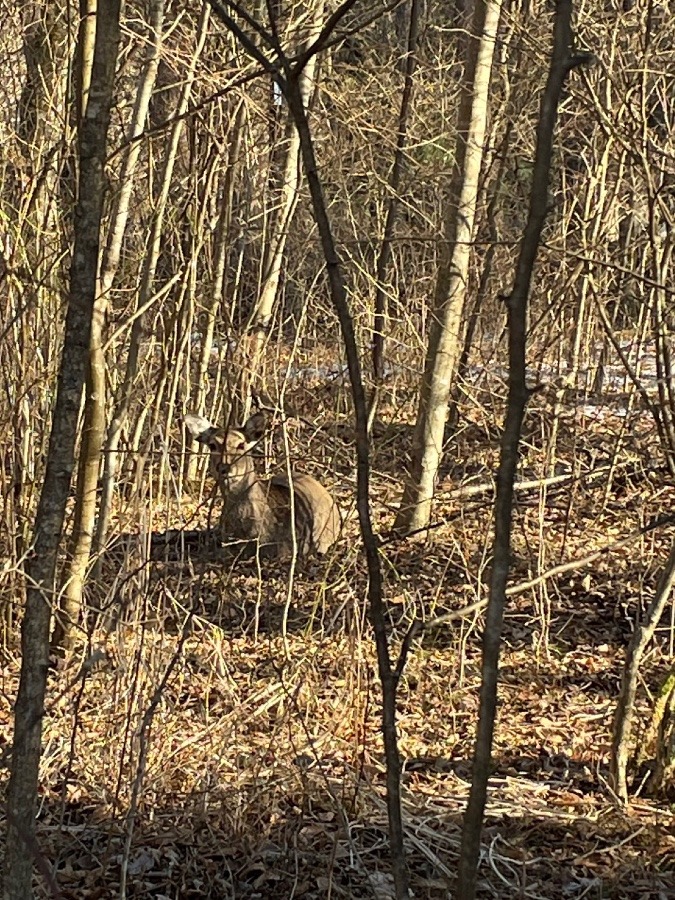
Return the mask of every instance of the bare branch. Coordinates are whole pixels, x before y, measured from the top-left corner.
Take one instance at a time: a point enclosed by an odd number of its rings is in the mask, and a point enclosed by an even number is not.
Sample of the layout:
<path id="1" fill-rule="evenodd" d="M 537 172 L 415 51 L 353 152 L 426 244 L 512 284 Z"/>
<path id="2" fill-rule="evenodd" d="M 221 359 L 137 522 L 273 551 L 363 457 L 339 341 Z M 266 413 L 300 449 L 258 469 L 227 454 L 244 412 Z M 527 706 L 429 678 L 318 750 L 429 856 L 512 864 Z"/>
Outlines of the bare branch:
<path id="1" fill-rule="evenodd" d="M 264 70 L 273 75 L 276 79 L 280 79 L 279 64 L 271 62 L 251 38 L 228 12 L 228 8 L 232 9 L 246 21 L 254 30 L 270 47 L 274 49 L 274 38 L 256 21 L 238 5 L 228 0 L 207 0 L 216 15 L 237 39 L 246 51 Z"/>

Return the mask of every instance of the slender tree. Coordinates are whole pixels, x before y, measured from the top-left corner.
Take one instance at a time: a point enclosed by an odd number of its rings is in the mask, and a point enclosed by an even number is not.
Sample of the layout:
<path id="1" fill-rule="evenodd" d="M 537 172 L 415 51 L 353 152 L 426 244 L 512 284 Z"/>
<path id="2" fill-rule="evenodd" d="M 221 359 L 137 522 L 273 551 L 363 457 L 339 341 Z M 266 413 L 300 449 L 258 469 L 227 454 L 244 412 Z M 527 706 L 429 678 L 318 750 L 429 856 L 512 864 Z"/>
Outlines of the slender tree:
<path id="1" fill-rule="evenodd" d="M 273 49 L 273 58 L 268 58 L 242 29 L 231 13 L 235 4 L 214 0 L 209 0 L 215 13 L 238 39 L 249 54 L 267 71 L 273 75 L 286 101 L 298 133 L 301 154 L 325 261 L 331 298 L 340 326 L 346 356 L 354 407 L 357 477 L 357 508 L 369 578 L 368 584 L 369 612 L 374 631 L 379 673 L 382 686 L 382 731 L 387 773 L 387 802 L 392 869 L 397 900 L 407 900 L 410 896 L 404 846 L 401 804 L 400 765 L 396 719 L 396 694 L 402 666 L 393 664 L 390 655 L 383 594 L 383 582 L 378 544 L 372 521 L 370 503 L 370 452 L 368 430 L 368 410 L 353 317 L 350 309 L 342 266 L 336 247 L 316 158 L 306 105 L 302 74 L 309 60 L 324 47 L 331 34 L 356 1 L 347 0 L 326 20 L 314 41 L 293 62 L 283 51 L 274 35 L 269 35 L 259 23 L 246 19 Z"/>
<path id="2" fill-rule="evenodd" d="M 634 721 L 636 700 L 641 661 L 659 623 L 667 603 L 672 597 L 673 586 L 675 585 L 675 544 L 673 544 L 666 564 L 661 574 L 654 598 L 642 620 L 635 629 L 628 649 L 621 687 L 614 718 L 612 748 L 610 763 L 610 782 L 613 789 L 625 803 L 628 798 L 628 787 L 627 776 L 631 734 Z"/>
<path id="3" fill-rule="evenodd" d="M 572 68 L 588 60 L 588 56 L 574 54 L 571 24 L 572 0 L 558 0 L 555 16 L 553 51 L 547 82 L 542 97 L 527 222 L 521 244 L 512 291 L 506 300 L 509 342 L 509 379 L 508 402 L 502 437 L 495 503 L 495 532 L 489 598 L 484 634 L 479 719 L 474 754 L 471 790 L 463 827 L 457 894 L 463 900 L 472 900 L 475 896 L 481 832 L 487 793 L 497 701 L 498 664 L 508 576 L 510 567 L 513 495 L 523 417 L 529 393 L 526 381 L 526 328 L 530 284 L 548 208 L 548 192 L 555 125 L 560 98 L 567 75 Z"/>
<path id="4" fill-rule="evenodd" d="M 155 275 L 160 255 L 174 168 L 177 160 L 180 142 L 185 126 L 184 118 L 192 95 L 197 65 L 207 37 L 210 11 L 208 4 L 204 2 L 198 22 L 196 43 L 189 67 L 186 71 L 164 155 L 161 175 L 158 181 L 158 192 L 154 203 L 146 256 L 143 261 L 140 278 L 138 302 L 134 315 L 129 341 L 129 348 L 124 376 L 118 388 L 114 401 L 114 408 L 105 443 L 100 509 L 96 530 L 96 550 L 104 546 L 111 512 L 114 491 L 120 459 L 119 446 L 131 405 L 133 387 L 138 374 L 141 345 L 144 333 L 145 315 L 152 304 Z"/>
<path id="5" fill-rule="evenodd" d="M 38 854 L 35 838 L 35 823 L 42 728 L 48 667 L 49 637 L 58 553 L 74 465 L 78 418 L 84 383 L 96 291 L 100 225 L 105 185 L 104 171 L 107 136 L 119 37 L 120 0 L 100 0 L 95 15 L 96 31 L 91 77 L 85 102 L 77 101 L 82 114 L 78 123 L 79 176 L 69 294 L 61 361 L 43 486 L 35 520 L 32 552 L 26 564 L 28 591 L 22 633 L 22 668 L 15 710 L 14 734 L 7 814 L 8 822 L 3 888 L 5 900 L 29 900 L 32 896 L 32 873 Z M 81 73 L 88 46 L 81 31 L 76 61 Z M 89 27 L 91 17 L 82 16 L 82 28 Z"/>
<path id="6" fill-rule="evenodd" d="M 445 219 L 444 241 L 436 284 L 429 339 L 413 440 L 412 460 L 396 521 L 396 528 L 405 532 L 418 531 L 429 525 L 434 490 L 441 458 L 444 433 L 453 378 L 462 349 L 461 328 L 466 295 L 475 217 L 488 114 L 488 94 L 496 36 L 501 10 L 501 0 L 476 0 L 468 41 L 467 58 L 458 113 L 454 164 Z"/>
<path id="7" fill-rule="evenodd" d="M 287 241 L 300 191 L 300 144 L 297 130 L 292 117 L 288 115 L 285 127 L 283 163 L 281 167 L 281 182 L 278 192 L 276 208 L 269 231 L 267 251 L 263 262 L 264 270 L 260 292 L 248 320 L 242 342 L 241 352 L 235 357 L 239 383 L 232 399 L 231 417 L 233 421 L 245 421 L 250 411 L 251 389 L 259 377 L 260 363 L 279 290 Z M 302 19 L 309 18 L 309 22 L 302 30 L 306 32 L 305 40 L 299 42 L 296 52 L 300 52 L 315 40 L 320 31 L 324 16 L 324 0 L 313 0 L 308 14 L 303 8 Z M 314 87 L 317 58 L 314 54 L 307 62 L 300 74 L 300 87 L 306 106 L 310 101 Z"/>
<path id="8" fill-rule="evenodd" d="M 87 374 L 83 436 L 78 469 L 76 501 L 70 556 L 71 560 L 64 594 L 52 641 L 53 648 L 68 649 L 72 644 L 80 611 L 83 591 L 93 537 L 102 446 L 105 438 L 107 385 L 105 356 L 103 348 L 104 322 L 109 303 L 110 292 L 119 264 L 123 239 L 128 219 L 135 172 L 142 146 L 138 138 L 144 127 L 159 64 L 164 14 L 164 0 L 153 0 L 145 63 L 143 67 L 128 135 L 130 142 L 121 171 L 115 206 L 102 263 L 92 324 Z M 90 75 L 90 67 L 85 74 L 88 81 Z"/>

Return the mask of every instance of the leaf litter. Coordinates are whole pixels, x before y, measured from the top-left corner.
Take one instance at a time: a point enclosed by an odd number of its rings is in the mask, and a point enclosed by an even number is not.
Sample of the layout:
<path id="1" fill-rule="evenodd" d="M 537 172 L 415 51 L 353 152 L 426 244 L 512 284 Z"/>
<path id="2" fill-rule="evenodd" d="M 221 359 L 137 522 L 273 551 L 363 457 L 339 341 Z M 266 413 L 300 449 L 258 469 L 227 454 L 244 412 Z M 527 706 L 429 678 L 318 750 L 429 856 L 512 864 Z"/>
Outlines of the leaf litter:
<path id="1" fill-rule="evenodd" d="M 296 567 L 290 595 L 288 565 L 192 557 L 156 562 L 125 583 L 124 605 L 111 628 L 91 634 L 91 653 L 101 651 L 97 665 L 52 673 L 41 770 L 38 842 L 65 898 L 117 898 L 124 865 L 128 898 L 393 898 L 389 866 L 376 659 L 364 608 L 367 584 L 353 517 L 345 540 L 325 562 Z M 608 551 L 599 563 L 543 582 L 509 600 L 502 651 L 498 717 L 479 877 L 480 898 L 624 898 L 675 898 L 675 815 L 671 804 L 639 795 L 623 810 L 607 786 L 613 711 L 637 604 L 647 604 L 672 538 L 673 528 L 663 528 L 638 542 L 633 553 Z M 446 626 L 430 627 L 414 645 L 400 684 L 398 709 L 406 848 L 415 898 L 452 898 L 468 791 L 478 703 L 482 610 Z M 486 598 L 489 567 L 490 501 L 462 502 L 451 495 L 464 476 L 451 468 L 434 516 L 439 525 L 425 542 L 384 541 L 382 549 L 394 651 L 415 616 L 427 620 Z M 674 493 L 666 481 L 637 475 L 618 480 L 604 505 L 597 488 L 575 487 L 571 509 L 569 486 L 558 516 L 554 491 L 547 499 L 545 556 L 538 507 L 519 497 L 515 511 L 513 584 L 526 580 L 563 559 L 583 559 L 591 548 L 609 544 L 673 505 Z M 639 707 L 643 713 L 669 659 L 669 630 L 663 627 L 644 670 Z M 0 733 L 5 747 L 11 741 L 11 703 L 18 681 L 18 647 L 3 665 Z M 396 491 L 383 471 L 376 514 L 383 530 L 390 522 Z M 467 430 L 468 447 L 454 459 L 469 459 L 479 473 L 481 453 Z M 176 653 L 179 659 L 158 697 L 162 677 Z M 485 469 L 495 464 L 492 446 L 484 448 Z M 142 720 L 154 699 L 157 707 L 145 730 Z M 37 880 L 37 897 L 47 896 Z"/>

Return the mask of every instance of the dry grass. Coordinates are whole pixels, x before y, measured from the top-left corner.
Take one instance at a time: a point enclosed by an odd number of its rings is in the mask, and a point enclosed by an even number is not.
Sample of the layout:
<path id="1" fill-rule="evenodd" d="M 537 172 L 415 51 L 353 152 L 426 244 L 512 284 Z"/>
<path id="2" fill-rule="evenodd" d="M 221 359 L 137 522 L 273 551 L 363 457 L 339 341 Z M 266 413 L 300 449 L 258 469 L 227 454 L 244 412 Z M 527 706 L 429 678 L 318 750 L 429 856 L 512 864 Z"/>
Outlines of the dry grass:
<path id="1" fill-rule="evenodd" d="M 138 539 L 107 559 L 96 599 L 110 606 L 79 658 L 51 675 L 40 792 L 39 846 L 56 871 L 63 898 L 114 898 L 124 877 L 128 898 L 391 898 L 376 664 L 365 608 L 366 585 L 356 522 L 350 517 L 343 540 L 328 559 L 295 567 L 204 552 L 148 561 Z M 505 628 L 499 713 L 480 879 L 481 898 L 658 898 L 675 896 L 675 817 L 667 805 L 642 798 L 622 811 L 606 786 L 610 730 L 623 656 L 637 604 L 648 600 L 671 539 L 665 528 L 636 543 L 635 552 L 608 553 L 599 564 L 542 584 L 510 601 Z M 400 685 L 399 718 L 406 842 L 415 898 L 452 897 L 463 809 L 467 797 L 480 675 L 481 619 L 479 615 L 429 630 L 415 646 Z M 462 429 L 450 449 L 433 532 L 427 543 L 386 541 L 382 550 L 394 650 L 414 616 L 431 617 L 485 598 L 491 516 L 489 496 L 460 501 L 455 494 L 459 481 L 488 476 L 497 450 L 486 419 Z M 635 466 L 610 489 L 578 481 L 546 496 L 546 511 L 537 490 L 519 497 L 514 538 L 514 582 L 606 543 L 672 506 L 673 490 L 658 478 L 635 474 Z M 381 433 L 376 454 L 375 519 L 382 533 L 391 525 L 396 473 L 387 463 L 404 455 L 410 432 L 402 427 Z M 18 679 L 19 655 L 16 645 L 6 652 L 0 706 L 2 741 L 11 741 L 11 703 Z M 147 528 L 163 521 L 178 527 L 207 513 L 181 497 L 172 506 L 155 501 Z M 665 669 L 671 635 L 664 629 L 644 671 L 642 707 Z M 338 438 L 327 442 L 318 431 L 306 437 L 307 447 L 319 446 L 347 469 L 351 448 Z M 531 436 L 527 467 L 541 473 L 546 447 Z M 130 531 L 131 510 L 121 511 L 118 528 Z M 343 500 L 349 497 L 349 473 L 345 471 Z"/>

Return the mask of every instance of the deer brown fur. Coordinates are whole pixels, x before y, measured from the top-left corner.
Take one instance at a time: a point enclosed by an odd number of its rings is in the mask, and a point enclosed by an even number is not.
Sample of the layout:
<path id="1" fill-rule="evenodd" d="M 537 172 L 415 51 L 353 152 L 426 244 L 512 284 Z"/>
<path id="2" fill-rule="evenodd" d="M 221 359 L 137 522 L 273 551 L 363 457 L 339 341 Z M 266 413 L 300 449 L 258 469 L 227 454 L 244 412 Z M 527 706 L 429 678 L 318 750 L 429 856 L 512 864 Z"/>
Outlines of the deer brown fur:
<path id="1" fill-rule="evenodd" d="M 295 547 L 300 556 L 325 552 L 338 538 L 341 523 L 337 505 L 325 488 L 314 478 L 305 474 L 294 475 L 290 481 L 287 476 L 274 476 L 270 479 L 260 479 L 256 473 L 251 451 L 265 431 L 265 414 L 255 413 L 242 427 L 223 429 L 215 427 L 206 418 L 193 414 L 185 416 L 185 424 L 194 438 L 208 446 L 211 456 L 211 469 L 217 480 L 223 499 L 221 529 L 224 537 L 247 541 L 256 541 L 264 552 L 289 556 Z"/>

